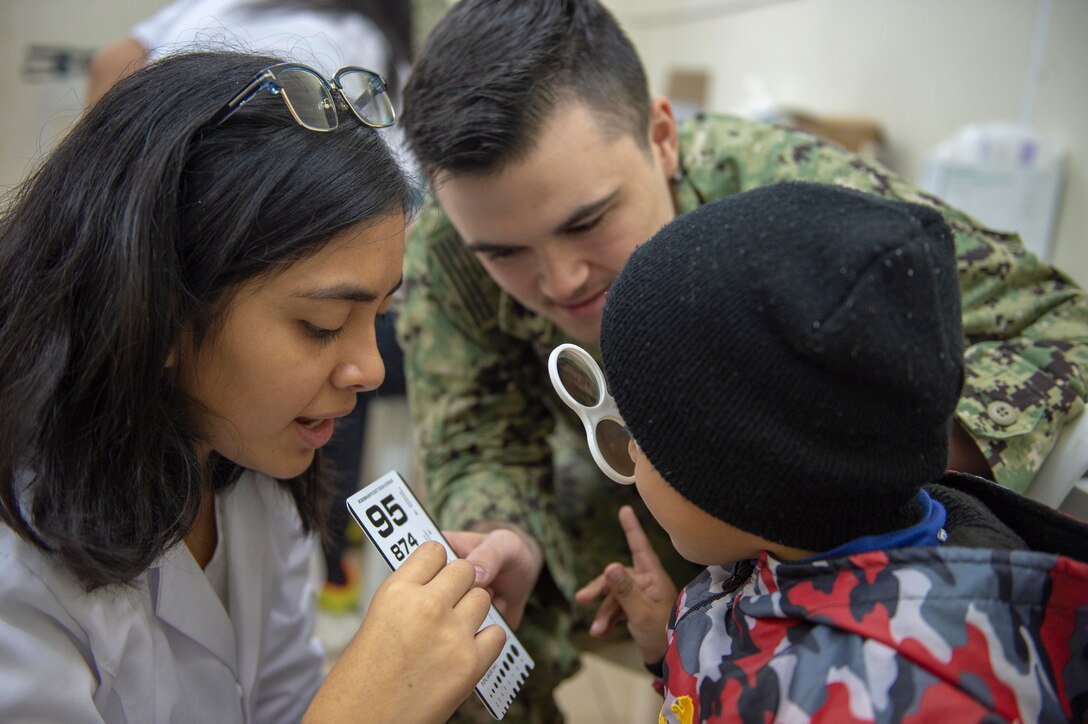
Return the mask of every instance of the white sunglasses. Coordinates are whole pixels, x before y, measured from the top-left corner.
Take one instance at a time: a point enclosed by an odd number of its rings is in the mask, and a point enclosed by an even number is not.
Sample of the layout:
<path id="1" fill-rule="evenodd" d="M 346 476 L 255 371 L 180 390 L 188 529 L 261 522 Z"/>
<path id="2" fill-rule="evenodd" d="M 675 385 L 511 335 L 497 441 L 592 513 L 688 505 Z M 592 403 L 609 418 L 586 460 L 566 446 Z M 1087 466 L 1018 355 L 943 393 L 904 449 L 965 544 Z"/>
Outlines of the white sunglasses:
<path id="1" fill-rule="evenodd" d="M 551 383 L 560 397 L 578 416 L 583 423 L 592 457 L 600 469 L 613 481 L 626 485 L 634 483 L 634 463 L 629 454 L 628 445 L 631 437 L 607 388 L 604 374 L 592 356 L 579 346 L 567 343 L 556 347 L 549 356 L 548 367 Z"/>

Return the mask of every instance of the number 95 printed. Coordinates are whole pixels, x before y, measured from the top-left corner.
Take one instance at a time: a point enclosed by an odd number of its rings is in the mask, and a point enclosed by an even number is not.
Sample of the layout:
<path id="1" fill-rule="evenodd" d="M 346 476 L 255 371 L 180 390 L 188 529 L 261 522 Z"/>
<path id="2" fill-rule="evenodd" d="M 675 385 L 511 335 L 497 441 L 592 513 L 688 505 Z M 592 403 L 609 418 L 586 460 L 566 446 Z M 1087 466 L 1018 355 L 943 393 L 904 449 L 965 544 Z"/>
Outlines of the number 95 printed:
<path id="1" fill-rule="evenodd" d="M 446 548 L 449 561 L 456 557 L 453 551 L 443 538 L 437 527 L 411 494 L 403 480 L 394 475 L 385 477 L 350 497 L 347 502 L 350 511 L 389 565 L 394 570 L 423 542 L 436 539 Z"/>
<path id="2" fill-rule="evenodd" d="M 387 538 L 395 533 L 397 528 L 408 522 L 408 517 L 400 504 L 396 502 L 393 494 L 389 494 L 376 503 L 366 508 L 365 513 L 366 518 L 374 527 L 375 532 L 383 539 Z M 403 561 L 411 551 L 418 547 L 419 543 L 410 530 L 402 537 L 396 540 L 390 545 L 389 550 L 397 561 Z"/>

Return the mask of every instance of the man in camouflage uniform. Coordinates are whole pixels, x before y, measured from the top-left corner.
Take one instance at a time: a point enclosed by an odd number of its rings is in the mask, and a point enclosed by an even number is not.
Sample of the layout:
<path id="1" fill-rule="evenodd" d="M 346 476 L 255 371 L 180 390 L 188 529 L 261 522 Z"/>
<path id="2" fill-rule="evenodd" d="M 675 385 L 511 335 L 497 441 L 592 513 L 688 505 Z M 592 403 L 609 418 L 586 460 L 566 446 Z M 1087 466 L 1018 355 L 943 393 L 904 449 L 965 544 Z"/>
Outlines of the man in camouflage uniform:
<path id="1" fill-rule="evenodd" d="M 570 606 L 574 590 L 627 551 L 615 515 L 622 504 L 641 506 L 633 490 L 617 491 L 588 458 L 580 424 L 551 391 L 545 364 L 550 349 L 575 340 L 595 351 L 604 294 L 632 250 L 674 217 L 713 199 L 789 178 L 825 182 L 939 206 L 954 232 L 959 255 L 968 374 L 950 457 L 953 468 L 994 475 L 1001 483 L 1023 490 L 1067 421 L 1082 411 L 1087 387 L 1081 371 L 1088 360 L 1088 303 L 1079 287 L 1026 252 L 1015 235 L 990 230 L 871 163 L 807 135 L 730 117 L 699 117 L 678 129 L 667 100 L 649 97 L 639 58 L 609 13 L 591 0 L 459 0 L 432 31 L 405 90 L 405 134 L 436 195 L 420 217 L 406 250 L 404 299 L 397 318 L 424 482 L 441 526 L 481 532 L 456 542 L 482 570 L 477 581 L 490 587 L 539 665 L 515 703 L 514 721 L 554 721 L 550 690 L 578 667 L 572 639 L 593 614 Z M 692 570 L 676 560 L 666 563 L 677 582 L 690 580 Z M 660 530 L 649 531 L 659 550 L 670 550 Z"/>

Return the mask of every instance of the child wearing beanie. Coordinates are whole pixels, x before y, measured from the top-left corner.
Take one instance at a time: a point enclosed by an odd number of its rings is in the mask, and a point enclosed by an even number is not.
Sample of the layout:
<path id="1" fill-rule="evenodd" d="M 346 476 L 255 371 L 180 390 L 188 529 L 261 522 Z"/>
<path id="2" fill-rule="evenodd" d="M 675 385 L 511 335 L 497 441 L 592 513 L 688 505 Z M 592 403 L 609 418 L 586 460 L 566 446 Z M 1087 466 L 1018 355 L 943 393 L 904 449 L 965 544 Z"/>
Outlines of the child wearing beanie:
<path id="1" fill-rule="evenodd" d="M 950 428 L 964 376 L 957 272 L 951 235 L 938 213 L 925 206 L 889 201 L 833 186 L 789 182 L 731 196 L 679 217 L 634 252 L 607 296 L 601 332 L 604 377 L 628 432 L 633 469 L 615 470 L 587 423 L 597 461 L 613 479 L 632 481 L 682 556 L 709 567 L 678 594 L 658 562 L 629 507 L 619 515 L 632 550 L 633 566 L 612 564 L 576 596 L 582 604 L 604 597 L 590 633 L 600 635 L 624 618 L 645 660 L 663 681 L 662 722 L 856 720 L 890 722 L 921 720 L 1083 721 L 1088 710 L 1088 526 L 983 479 L 946 470 Z M 585 420 L 589 409 L 567 394 L 564 398 Z"/>

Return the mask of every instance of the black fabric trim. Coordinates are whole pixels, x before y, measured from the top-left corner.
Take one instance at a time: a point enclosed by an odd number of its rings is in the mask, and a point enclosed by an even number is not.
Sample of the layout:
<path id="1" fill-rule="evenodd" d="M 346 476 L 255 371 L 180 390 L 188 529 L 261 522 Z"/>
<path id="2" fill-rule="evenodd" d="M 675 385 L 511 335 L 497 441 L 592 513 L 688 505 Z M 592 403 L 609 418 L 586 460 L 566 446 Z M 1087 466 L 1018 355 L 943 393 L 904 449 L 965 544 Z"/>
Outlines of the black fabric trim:
<path id="1" fill-rule="evenodd" d="M 1088 524 L 983 478 L 963 473 L 948 473 L 932 486 L 927 486 L 927 491 L 943 503 L 941 487 L 948 488 L 966 494 L 985 507 L 1001 525 L 1020 538 L 1027 549 L 1064 556 L 1088 563 Z M 983 516 L 969 520 L 985 527 L 987 518 Z M 990 530 L 988 534 L 997 534 L 997 530 Z"/>
<path id="2" fill-rule="evenodd" d="M 664 661 L 664 657 L 657 662 L 652 664 L 644 662 L 644 666 L 649 673 L 653 675 L 657 679 L 663 679 L 664 675 L 663 667 Z"/>
<path id="3" fill-rule="evenodd" d="M 933 485 L 926 488 L 930 496 L 944 506 L 947 512 L 947 520 L 944 527 L 948 535 L 945 545 L 978 548 L 1013 550 L 1023 550 L 1028 548 L 1028 544 L 1008 526 L 1001 522 L 993 512 L 976 498 L 967 493 L 940 485 Z"/>

